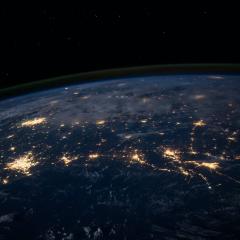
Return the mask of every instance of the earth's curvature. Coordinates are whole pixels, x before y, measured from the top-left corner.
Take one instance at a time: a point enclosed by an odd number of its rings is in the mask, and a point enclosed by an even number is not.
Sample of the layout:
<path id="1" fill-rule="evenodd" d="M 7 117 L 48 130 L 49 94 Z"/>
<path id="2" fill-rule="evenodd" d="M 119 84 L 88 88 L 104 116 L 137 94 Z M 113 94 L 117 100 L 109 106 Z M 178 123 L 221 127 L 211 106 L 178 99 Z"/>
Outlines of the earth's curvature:
<path id="1" fill-rule="evenodd" d="M 240 234 L 240 94 L 240 75 L 182 74 L 174 75 L 128 78 L 68 86 L 7 99 L 0 102 L 0 239 L 136 239 L 238 239 Z"/>

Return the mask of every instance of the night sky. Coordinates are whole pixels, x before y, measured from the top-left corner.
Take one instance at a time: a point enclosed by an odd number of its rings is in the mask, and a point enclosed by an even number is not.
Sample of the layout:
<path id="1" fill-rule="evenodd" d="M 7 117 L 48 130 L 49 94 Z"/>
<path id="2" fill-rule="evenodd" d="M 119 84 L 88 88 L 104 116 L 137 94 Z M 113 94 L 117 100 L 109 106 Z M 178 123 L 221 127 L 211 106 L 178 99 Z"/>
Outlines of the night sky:
<path id="1" fill-rule="evenodd" d="M 240 16 L 238 6 L 226 2 L 213 5 L 205 4 L 201 1 L 195 1 L 191 4 L 175 3 L 175 1 L 167 1 L 168 5 L 159 4 L 141 3 L 133 5 L 121 4 L 114 2 L 110 5 L 102 2 L 98 5 L 85 6 L 87 4 L 58 3 L 53 6 L 45 5 L 34 2 L 34 4 L 13 3 L 6 5 L 1 4 L 0 9 L 0 78 L 1 88 L 31 81 L 62 75 L 103 69 L 160 64 L 191 63 L 240 63 L 240 45 L 239 28 Z"/>

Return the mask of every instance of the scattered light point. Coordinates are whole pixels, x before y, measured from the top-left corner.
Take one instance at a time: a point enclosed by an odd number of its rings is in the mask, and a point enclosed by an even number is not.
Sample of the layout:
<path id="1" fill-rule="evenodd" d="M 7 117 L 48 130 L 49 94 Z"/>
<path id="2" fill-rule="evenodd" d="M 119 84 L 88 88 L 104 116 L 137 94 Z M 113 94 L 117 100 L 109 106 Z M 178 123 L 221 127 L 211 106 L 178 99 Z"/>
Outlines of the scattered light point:
<path id="1" fill-rule="evenodd" d="M 61 162 L 62 160 L 63 162 L 67 167 L 72 161 L 77 160 L 77 157 L 73 157 L 68 155 L 69 154 L 65 154 L 60 158 Z"/>
<path id="2" fill-rule="evenodd" d="M 180 173 L 186 176 L 189 176 L 191 174 L 189 172 L 182 167 L 179 167 Z"/>
<path id="3" fill-rule="evenodd" d="M 192 97 L 196 100 L 201 100 L 206 98 L 206 96 L 201 94 L 197 94 L 199 95 L 195 95 Z"/>
<path id="4" fill-rule="evenodd" d="M 212 170 L 215 170 L 219 168 L 220 167 L 219 164 L 220 163 L 214 162 L 211 163 L 203 162 L 200 164 L 200 166 L 208 168 Z"/>
<path id="5" fill-rule="evenodd" d="M 128 139 L 132 138 L 132 135 L 127 135 L 123 138 Z"/>
<path id="6" fill-rule="evenodd" d="M 42 118 L 36 118 L 29 120 L 23 121 L 21 124 L 22 127 L 29 127 L 45 123 L 46 122 L 46 118 L 44 117 L 40 117 Z"/>
<path id="7" fill-rule="evenodd" d="M 133 154 L 132 153 L 130 161 L 132 162 L 136 162 L 141 164 L 145 164 L 146 163 L 144 159 L 143 160 L 143 155 L 137 152 L 137 150 L 135 150 Z"/>
<path id="8" fill-rule="evenodd" d="M 97 120 L 96 123 L 96 125 L 104 125 L 105 124 L 105 120 Z"/>
<path id="9" fill-rule="evenodd" d="M 38 164 L 33 157 L 33 156 L 32 152 L 28 152 L 28 153 L 22 156 L 21 156 L 13 161 L 14 162 L 7 163 L 5 169 L 9 170 L 13 170 L 19 172 L 20 172 L 25 175 L 31 175 L 30 171 L 31 167 L 33 167 L 37 165 Z"/>
<path id="10" fill-rule="evenodd" d="M 179 151 L 168 148 L 167 148 L 165 149 L 164 150 L 163 155 L 166 159 L 167 158 L 175 160 L 179 160 L 180 158 L 180 153 Z"/>
<path id="11" fill-rule="evenodd" d="M 206 123 L 202 120 L 198 120 L 200 121 L 193 122 L 193 125 L 196 127 L 202 127 L 206 125 Z"/>
<path id="12" fill-rule="evenodd" d="M 199 153 L 193 150 L 191 150 L 190 152 L 189 150 L 189 154 L 193 155 L 197 155 Z"/>
<path id="13" fill-rule="evenodd" d="M 236 138 L 234 137 L 229 137 L 227 139 L 230 141 L 234 141 L 232 142 L 236 141 Z"/>
<path id="14" fill-rule="evenodd" d="M 6 138 L 9 139 L 14 137 L 13 133 L 12 135 L 7 136 Z"/>
<path id="15" fill-rule="evenodd" d="M 93 154 L 89 154 L 89 159 L 95 159 L 99 157 L 99 154 L 97 153 L 91 153 Z"/>
<path id="16" fill-rule="evenodd" d="M 9 180 L 5 178 L 5 179 L 2 180 L 2 184 L 4 184 L 4 185 L 9 183 Z"/>
<path id="17" fill-rule="evenodd" d="M 147 119 L 143 119 L 139 122 L 143 123 L 147 123 L 148 120 Z"/>

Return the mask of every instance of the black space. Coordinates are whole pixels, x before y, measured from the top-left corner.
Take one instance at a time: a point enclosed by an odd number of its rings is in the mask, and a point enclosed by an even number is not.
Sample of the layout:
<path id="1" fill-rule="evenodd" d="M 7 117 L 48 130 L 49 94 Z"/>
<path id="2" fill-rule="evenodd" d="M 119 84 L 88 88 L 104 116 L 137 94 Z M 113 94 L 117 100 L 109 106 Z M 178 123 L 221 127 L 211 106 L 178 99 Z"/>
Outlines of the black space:
<path id="1" fill-rule="evenodd" d="M 168 4 L 149 4 L 145 3 L 132 5 L 114 2 L 110 5 L 102 2 L 98 5 L 93 4 L 87 7 L 83 0 L 78 4 L 64 2 L 64 4 L 57 2 L 52 6 L 40 4 L 34 0 L 34 4 L 12 3 L 5 5 L 1 3 L 0 12 L 0 78 L 1 88 L 31 81 L 62 75 L 103 69 L 158 64 L 189 63 L 240 63 L 240 42 L 239 31 L 240 15 L 238 6 L 226 2 L 213 5 L 199 1 L 183 4 L 183 1 L 167 1 Z"/>

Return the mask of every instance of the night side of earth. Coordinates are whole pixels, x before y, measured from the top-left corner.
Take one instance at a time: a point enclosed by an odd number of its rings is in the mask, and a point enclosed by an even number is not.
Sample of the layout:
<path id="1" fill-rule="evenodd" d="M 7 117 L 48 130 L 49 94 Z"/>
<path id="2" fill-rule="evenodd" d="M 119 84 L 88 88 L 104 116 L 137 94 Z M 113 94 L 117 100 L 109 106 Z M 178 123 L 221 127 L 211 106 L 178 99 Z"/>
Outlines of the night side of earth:
<path id="1" fill-rule="evenodd" d="M 240 231 L 240 74 L 171 74 L 169 75 L 143 76 L 71 85 L 10 98 L 0 101 L 0 239 L 44 239 L 48 240 L 103 239 L 239 239 Z"/>

